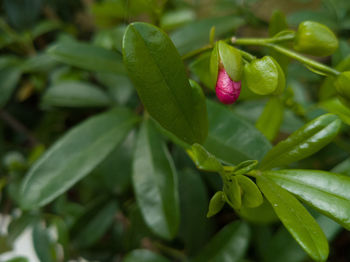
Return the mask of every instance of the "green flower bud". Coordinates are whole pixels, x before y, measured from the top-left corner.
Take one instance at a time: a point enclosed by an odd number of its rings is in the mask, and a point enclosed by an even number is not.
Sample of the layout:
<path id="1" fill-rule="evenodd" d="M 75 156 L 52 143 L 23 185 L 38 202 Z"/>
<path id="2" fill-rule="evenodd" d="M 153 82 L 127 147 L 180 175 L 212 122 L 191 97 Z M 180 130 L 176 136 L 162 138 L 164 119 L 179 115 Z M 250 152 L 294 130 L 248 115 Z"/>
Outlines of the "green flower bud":
<path id="1" fill-rule="evenodd" d="M 346 71 L 346 72 L 341 73 L 336 79 L 334 83 L 335 86 L 339 96 L 340 101 L 345 105 L 350 108 L 350 71 Z"/>
<path id="2" fill-rule="evenodd" d="M 210 70 L 212 77 L 212 86 L 214 90 L 217 82 L 218 77 L 218 73 L 221 68 L 224 68 L 231 80 L 237 82 L 241 81 L 243 69 L 242 58 L 240 52 L 235 48 L 227 44 L 223 41 L 218 41 L 214 47 L 211 55 L 210 64 Z"/>
<path id="3" fill-rule="evenodd" d="M 278 94 L 282 93 L 285 87 L 285 77 L 283 72 L 281 68 L 277 62 L 271 56 L 266 56 L 262 58 L 253 60 L 250 64 L 247 64 L 244 68 L 244 82 L 250 90 L 259 95 Z"/>
<path id="4" fill-rule="evenodd" d="M 316 22 L 310 21 L 303 21 L 299 26 L 295 38 L 294 45 L 294 49 L 299 52 L 311 55 L 318 56 L 328 56 L 334 53 L 338 46 L 338 40 L 334 33 L 326 26 L 322 24 Z"/>
<path id="5" fill-rule="evenodd" d="M 225 203 L 225 199 L 224 194 L 222 191 L 219 191 L 215 193 L 215 194 L 211 199 L 209 205 L 207 216 L 208 218 L 211 217 L 219 212 L 220 212 L 223 207 Z"/>

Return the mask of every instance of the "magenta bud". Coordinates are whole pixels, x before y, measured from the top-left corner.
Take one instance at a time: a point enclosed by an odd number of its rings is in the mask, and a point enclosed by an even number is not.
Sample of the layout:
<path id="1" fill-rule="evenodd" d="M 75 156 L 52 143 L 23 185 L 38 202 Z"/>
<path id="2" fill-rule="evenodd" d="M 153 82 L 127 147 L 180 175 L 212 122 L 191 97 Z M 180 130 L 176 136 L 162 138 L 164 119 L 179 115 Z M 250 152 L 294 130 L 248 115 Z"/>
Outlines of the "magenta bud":
<path id="1" fill-rule="evenodd" d="M 235 102 L 238 98 L 240 94 L 241 88 L 241 81 L 236 82 L 232 80 L 231 79 L 227 73 L 224 68 L 220 68 L 218 75 L 218 77 L 215 90 L 216 92 L 217 97 L 222 103 L 227 104 L 231 104 Z"/>

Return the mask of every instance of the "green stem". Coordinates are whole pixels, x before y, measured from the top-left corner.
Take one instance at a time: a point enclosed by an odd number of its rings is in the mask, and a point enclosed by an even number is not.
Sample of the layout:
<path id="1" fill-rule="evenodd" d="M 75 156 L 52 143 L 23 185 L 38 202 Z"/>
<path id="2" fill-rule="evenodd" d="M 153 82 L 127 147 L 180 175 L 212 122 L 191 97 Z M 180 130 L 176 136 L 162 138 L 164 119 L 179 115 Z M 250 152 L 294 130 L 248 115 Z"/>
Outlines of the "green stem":
<path id="1" fill-rule="evenodd" d="M 205 46 L 204 46 L 198 49 L 196 49 L 182 56 L 182 60 L 185 60 L 197 55 L 208 50 L 212 48 L 212 45 L 207 45 Z"/>
<path id="2" fill-rule="evenodd" d="M 285 55 L 298 61 L 310 67 L 326 74 L 326 75 L 333 76 L 337 76 L 341 73 L 339 71 L 323 64 L 315 61 L 299 54 L 295 52 L 281 46 L 272 44 L 265 44 L 265 46 L 269 47 L 280 53 Z"/>
<path id="3" fill-rule="evenodd" d="M 272 43 L 277 43 L 289 41 L 293 40 L 295 36 L 292 34 L 288 35 L 286 35 L 278 37 L 266 38 L 242 38 L 238 39 L 235 37 L 233 37 L 229 40 L 234 44 L 247 45 L 262 45 Z"/>

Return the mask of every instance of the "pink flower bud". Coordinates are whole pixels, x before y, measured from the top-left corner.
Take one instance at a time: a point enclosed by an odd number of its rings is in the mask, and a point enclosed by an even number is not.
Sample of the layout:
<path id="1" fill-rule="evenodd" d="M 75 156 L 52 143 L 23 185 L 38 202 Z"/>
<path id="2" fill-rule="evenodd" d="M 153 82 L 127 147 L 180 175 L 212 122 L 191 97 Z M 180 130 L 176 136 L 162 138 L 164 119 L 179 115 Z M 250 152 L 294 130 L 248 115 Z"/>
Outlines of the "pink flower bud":
<path id="1" fill-rule="evenodd" d="M 240 94 L 241 88 L 241 81 L 236 82 L 232 80 L 231 79 L 227 73 L 224 68 L 220 68 L 216 85 L 216 89 L 215 87 L 217 97 L 222 103 L 227 104 L 231 104 L 235 102 L 238 98 Z"/>

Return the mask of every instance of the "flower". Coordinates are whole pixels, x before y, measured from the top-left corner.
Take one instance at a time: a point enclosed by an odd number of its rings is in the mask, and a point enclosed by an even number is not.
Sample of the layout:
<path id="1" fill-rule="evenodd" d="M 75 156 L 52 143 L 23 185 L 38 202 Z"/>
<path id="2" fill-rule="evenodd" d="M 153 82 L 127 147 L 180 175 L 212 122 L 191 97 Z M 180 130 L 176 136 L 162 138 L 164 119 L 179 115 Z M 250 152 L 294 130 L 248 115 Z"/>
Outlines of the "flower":
<path id="1" fill-rule="evenodd" d="M 222 103 L 227 104 L 231 104 L 235 102 L 238 98 L 240 94 L 241 90 L 241 81 L 236 82 L 231 79 L 228 74 L 225 70 L 224 68 L 220 68 L 219 71 L 215 90 L 216 92 L 217 97 Z"/>

